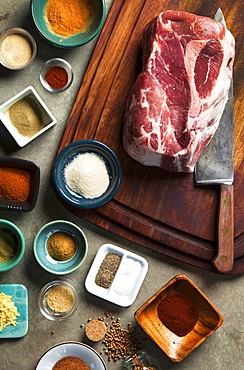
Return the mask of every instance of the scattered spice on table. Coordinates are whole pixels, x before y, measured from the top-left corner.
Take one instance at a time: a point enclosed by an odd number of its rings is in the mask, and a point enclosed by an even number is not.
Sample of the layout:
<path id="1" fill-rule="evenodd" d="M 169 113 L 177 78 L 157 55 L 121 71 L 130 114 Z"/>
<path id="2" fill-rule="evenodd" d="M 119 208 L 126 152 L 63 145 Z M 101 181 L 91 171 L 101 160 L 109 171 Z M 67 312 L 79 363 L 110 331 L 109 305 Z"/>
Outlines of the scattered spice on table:
<path id="1" fill-rule="evenodd" d="M 94 342 L 99 341 L 104 338 L 107 328 L 104 322 L 100 320 L 92 320 L 88 322 L 86 326 L 85 331 L 87 338 Z"/>
<path id="2" fill-rule="evenodd" d="M 57 89 L 61 89 L 67 84 L 68 80 L 68 74 L 64 67 L 58 66 L 54 66 L 48 70 L 45 77 L 47 82 L 52 88 Z"/>
<path id="3" fill-rule="evenodd" d="M 75 255 L 77 246 L 76 247 L 76 242 L 73 236 L 67 232 L 66 232 L 59 231 L 54 233 L 48 238 L 47 243 L 47 248 L 48 252 L 53 259 L 60 261 L 66 261 L 73 257 Z"/>
<path id="4" fill-rule="evenodd" d="M 183 294 L 179 293 L 172 293 L 165 297 L 159 304 L 157 309 L 159 318 L 166 327 L 171 331 L 177 335 L 181 337 L 187 335 L 194 327 L 198 320 L 199 311 L 192 301 L 188 297 Z"/>
<path id="5" fill-rule="evenodd" d="M 58 285 L 53 287 L 48 291 L 47 298 L 47 302 L 50 308 L 55 312 L 65 312 L 69 311 L 72 307 L 74 299 L 72 291 L 68 288 L 64 286 L 60 285 Z"/>
<path id="6" fill-rule="evenodd" d="M 93 152 L 86 152 L 78 154 L 70 163 L 68 163 L 64 170 L 64 174 L 67 184 L 70 188 L 72 190 L 84 197 L 92 199 L 101 196 L 107 189 L 109 185 L 109 175 L 104 160 L 100 156 Z"/>
<path id="7" fill-rule="evenodd" d="M 109 361 L 113 360 L 115 362 L 121 359 L 123 359 L 135 352 L 143 348 L 140 342 L 137 338 L 137 333 L 130 323 L 127 324 L 127 328 L 125 329 L 122 328 L 120 318 L 117 318 L 117 320 L 112 322 L 109 328 L 105 334 L 104 340 L 102 341 L 104 345 L 104 352 L 108 357 Z"/>
<path id="8" fill-rule="evenodd" d="M 3 198 L 16 201 L 26 201 L 29 195 L 31 182 L 31 175 L 29 171 L 17 168 L 4 167 L 0 167 L 0 197 Z"/>
<path id="9" fill-rule="evenodd" d="M 16 236 L 14 232 L 11 230 L 7 228 L 3 227 L 4 228 L 0 228 L 0 262 L 4 262 L 7 261 L 12 258 L 15 254 L 17 250 L 18 245 L 18 241 Z"/>
<path id="10" fill-rule="evenodd" d="M 14 67 L 18 68 L 19 67 L 26 65 L 30 60 L 32 56 L 32 48 L 28 40 L 22 35 L 17 34 L 14 34 L 7 36 L 2 43 L 1 50 L 2 55 L 5 60 Z"/>
<path id="11" fill-rule="evenodd" d="M 29 96 L 25 96 L 27 97 L 21 99 L 15 103 L 10 107 L 8 111 L 10 120 L 13 126 L 18 130 L 19 134 L 26 137 L 30 137 L 34 135 L 42 129 L 44 125 L 41 113 L 39 108 L 35 101 Z"/>
<path id="12" fill-rule="evenodd" d="M 75 356 L 65 356 L 56 362 L 54 366 L 53 365 L 52 370 L 90 370 L 90 368 L 84 361 L 79 358 Z"/>
<path id="13" fill-rule="evenodd" d="M 10 325 L 16 326 L 17 324 L 17 317 L 21 315 L 18 312 L 17 308 L 12 300 L 12 296 L 9 296 L 4 293 L 0 292 L 0 332 L 5 328 Z"/>
<path id="14" fill-rule="evenodd" d="M 122 258 L 120 255 L 113 253 L 107 253 L 103 260 L 95 277 L 95 284 L 103 288 L 108 289 L 110 286 L 114 278 L 120 264 Z"/>
<path id="15" fill-rule="evenodd" d="M 65 0 L 67 1 L 59 0 L 49 0 L 46 7 L 46 13 L 47 19 L 50 25 L 53 32 L 60 35 L 67 37 L 82 31 L 93 12 L 92 8 L 89 1 L 85 0 Z"/>

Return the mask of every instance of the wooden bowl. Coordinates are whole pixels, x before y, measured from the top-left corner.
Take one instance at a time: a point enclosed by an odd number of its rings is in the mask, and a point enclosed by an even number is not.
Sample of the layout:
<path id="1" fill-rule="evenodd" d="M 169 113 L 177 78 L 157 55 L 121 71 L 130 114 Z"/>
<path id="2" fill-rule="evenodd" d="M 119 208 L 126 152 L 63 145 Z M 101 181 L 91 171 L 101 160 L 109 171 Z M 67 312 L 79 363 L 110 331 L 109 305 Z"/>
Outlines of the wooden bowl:
<path id="1" fill-rule="evenodd" d="M 141 327 L 147 334 L 172 361 L 177 362 L 181 361 L 188 355 L 198 346 L 219 327 L 223 324 L 223 318 L 219 312 L 209 300 L 191 280 L 183 275 L 177 275 L 172 279 L 163 287 L 157 292 L 135 312 L 135 319 Z M 173 293 L 181 293 L 188 297 L 196 307 L 199 312 L 198 320 L 193 329 L 186 336 L 178 336 L 167 328 L 158 317 L 157 308 L 162 299 Z"/>

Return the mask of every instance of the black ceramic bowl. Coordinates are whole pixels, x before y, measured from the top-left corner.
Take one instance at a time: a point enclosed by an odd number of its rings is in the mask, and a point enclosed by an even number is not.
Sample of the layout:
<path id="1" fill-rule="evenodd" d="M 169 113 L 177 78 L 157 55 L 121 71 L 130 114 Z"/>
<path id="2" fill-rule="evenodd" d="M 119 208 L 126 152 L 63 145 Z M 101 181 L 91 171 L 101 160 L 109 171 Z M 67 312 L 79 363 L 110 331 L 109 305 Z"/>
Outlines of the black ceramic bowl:
<path id="1" fill-rule="evenodd" d="M 12 168 L 25 170 L 30 172 L 30 189 L 28 197 L 26 201 L 19 201 L 11 200 L 4 198 L 0 197 L 0 209 L 5 210 L 16 211 L 27 212 L 32 211 L 35 206 L 38 194 L 39 189 L 40 177 L 40 170 L 39 166 L 35 163 L 31 161 L 26 160 L 17 158 L 5 158 L 1 157 L 0 160 L 0 168 L 4 167 L 8 168 Z"/>

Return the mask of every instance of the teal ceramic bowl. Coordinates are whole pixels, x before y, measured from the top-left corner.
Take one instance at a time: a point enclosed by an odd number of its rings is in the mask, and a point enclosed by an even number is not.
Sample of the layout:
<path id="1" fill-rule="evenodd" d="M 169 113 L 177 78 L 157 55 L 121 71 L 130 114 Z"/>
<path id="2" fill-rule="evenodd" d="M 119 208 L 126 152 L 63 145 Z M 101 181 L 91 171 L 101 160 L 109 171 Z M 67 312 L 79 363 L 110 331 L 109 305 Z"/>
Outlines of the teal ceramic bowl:
<path id="1" fill-rule="evenodd" d="M 15 267 L 21 260 L 24 254 L 25 250 L 25 242 L 24 237 L 22 233 L 18 227 L 13 223 L 4 219 L 0 219 L 0 237 L 12 244 L 16 245 L 16 251 L 13 257 L 8 260 L 1 262 L 0 263 L 0 272 L 4 272 L 9 270 Z"/>
<path id="2" fill-rule="evenodd" d="M 86 24 L 81 31 L 73 35 L 67 37 L 54 33 L 47 19 L 46 12 L 46 7 L 49 0 L 31 0 L 31 12 L 33 20 L 37 29 L 42 36 L 49 42 L 54 45 L 58 47 L 67 48 L 72 48 L 80 46 L 85 44 L 92 40 L 100 31 L 103 25 L 105 18 L 106 13 L 106 9 L 105 0 L 88 0 L 88 2 L 91 6 L 93 11 L 88 19 Z"/>
<path id="3" fill-rule="evenodd" d="M 39 231 L 36 236 L 34 240 L 34 254 L 37 261 L 45 270 L 53 274 L 59 275 L 63 275 L 68 274 L 74 271 L 81 266 L 85 259 L 87 254 L 88 249 L 88 245 L 86 237 L 82 230 L 76 225 L 68 221 L 64 220 L 58 220 L 45 224 Z M 64 261 L 59 261 L 52 258 L 48 251 L 47 246 L 47 242 L 49 237 L 56 232 L 66 232 L 70 234 L 75 239 L 76 243 L 76 252 L 73 257 L 68 260 Z"/>

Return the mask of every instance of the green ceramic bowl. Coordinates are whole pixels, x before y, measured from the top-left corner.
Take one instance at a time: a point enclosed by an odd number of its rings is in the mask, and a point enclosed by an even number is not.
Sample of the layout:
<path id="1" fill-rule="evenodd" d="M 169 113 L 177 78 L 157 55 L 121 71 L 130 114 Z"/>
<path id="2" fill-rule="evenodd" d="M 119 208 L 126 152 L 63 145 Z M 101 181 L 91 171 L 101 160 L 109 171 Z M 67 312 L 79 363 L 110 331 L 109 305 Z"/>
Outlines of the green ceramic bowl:
<path id="1" fill-rule="evenodd" d="M 16 252 L 13 257 L 6 261 L 2 262 L 0 262 L 0 272 L 4 272 L 9 270 L 16 266 L 19 263 L 23 256 L 25 251 L 25 241 L 22 233 L 18 227 L 14 224 L 11 222 L 4 219 L 0 219 L 0 228 L 1 236 L 5 236 L 4 237 L 9 235 L 11 238 L 11 240 L 15 240 L 17 248 Z"/>
<path id="2" fill-rule="evenodd" d="M 42 36 L 48 41 L 52 44 L 58 47 L 67 48 L 72 48 L 80 46 L 85 44 L 92 40 L 100 31 L 104 22 L 106 11 L 105 0 L 88 0 L 93 10 L 93 14 L 89 18 L 83 30 L 75 34 L 68 37 L 65 37 L 54 33 L 51 28 L 46 16 L 46 7 L 49 0 L 31 0 L 31 11 L 32 17 L 37 29 Z"/>

